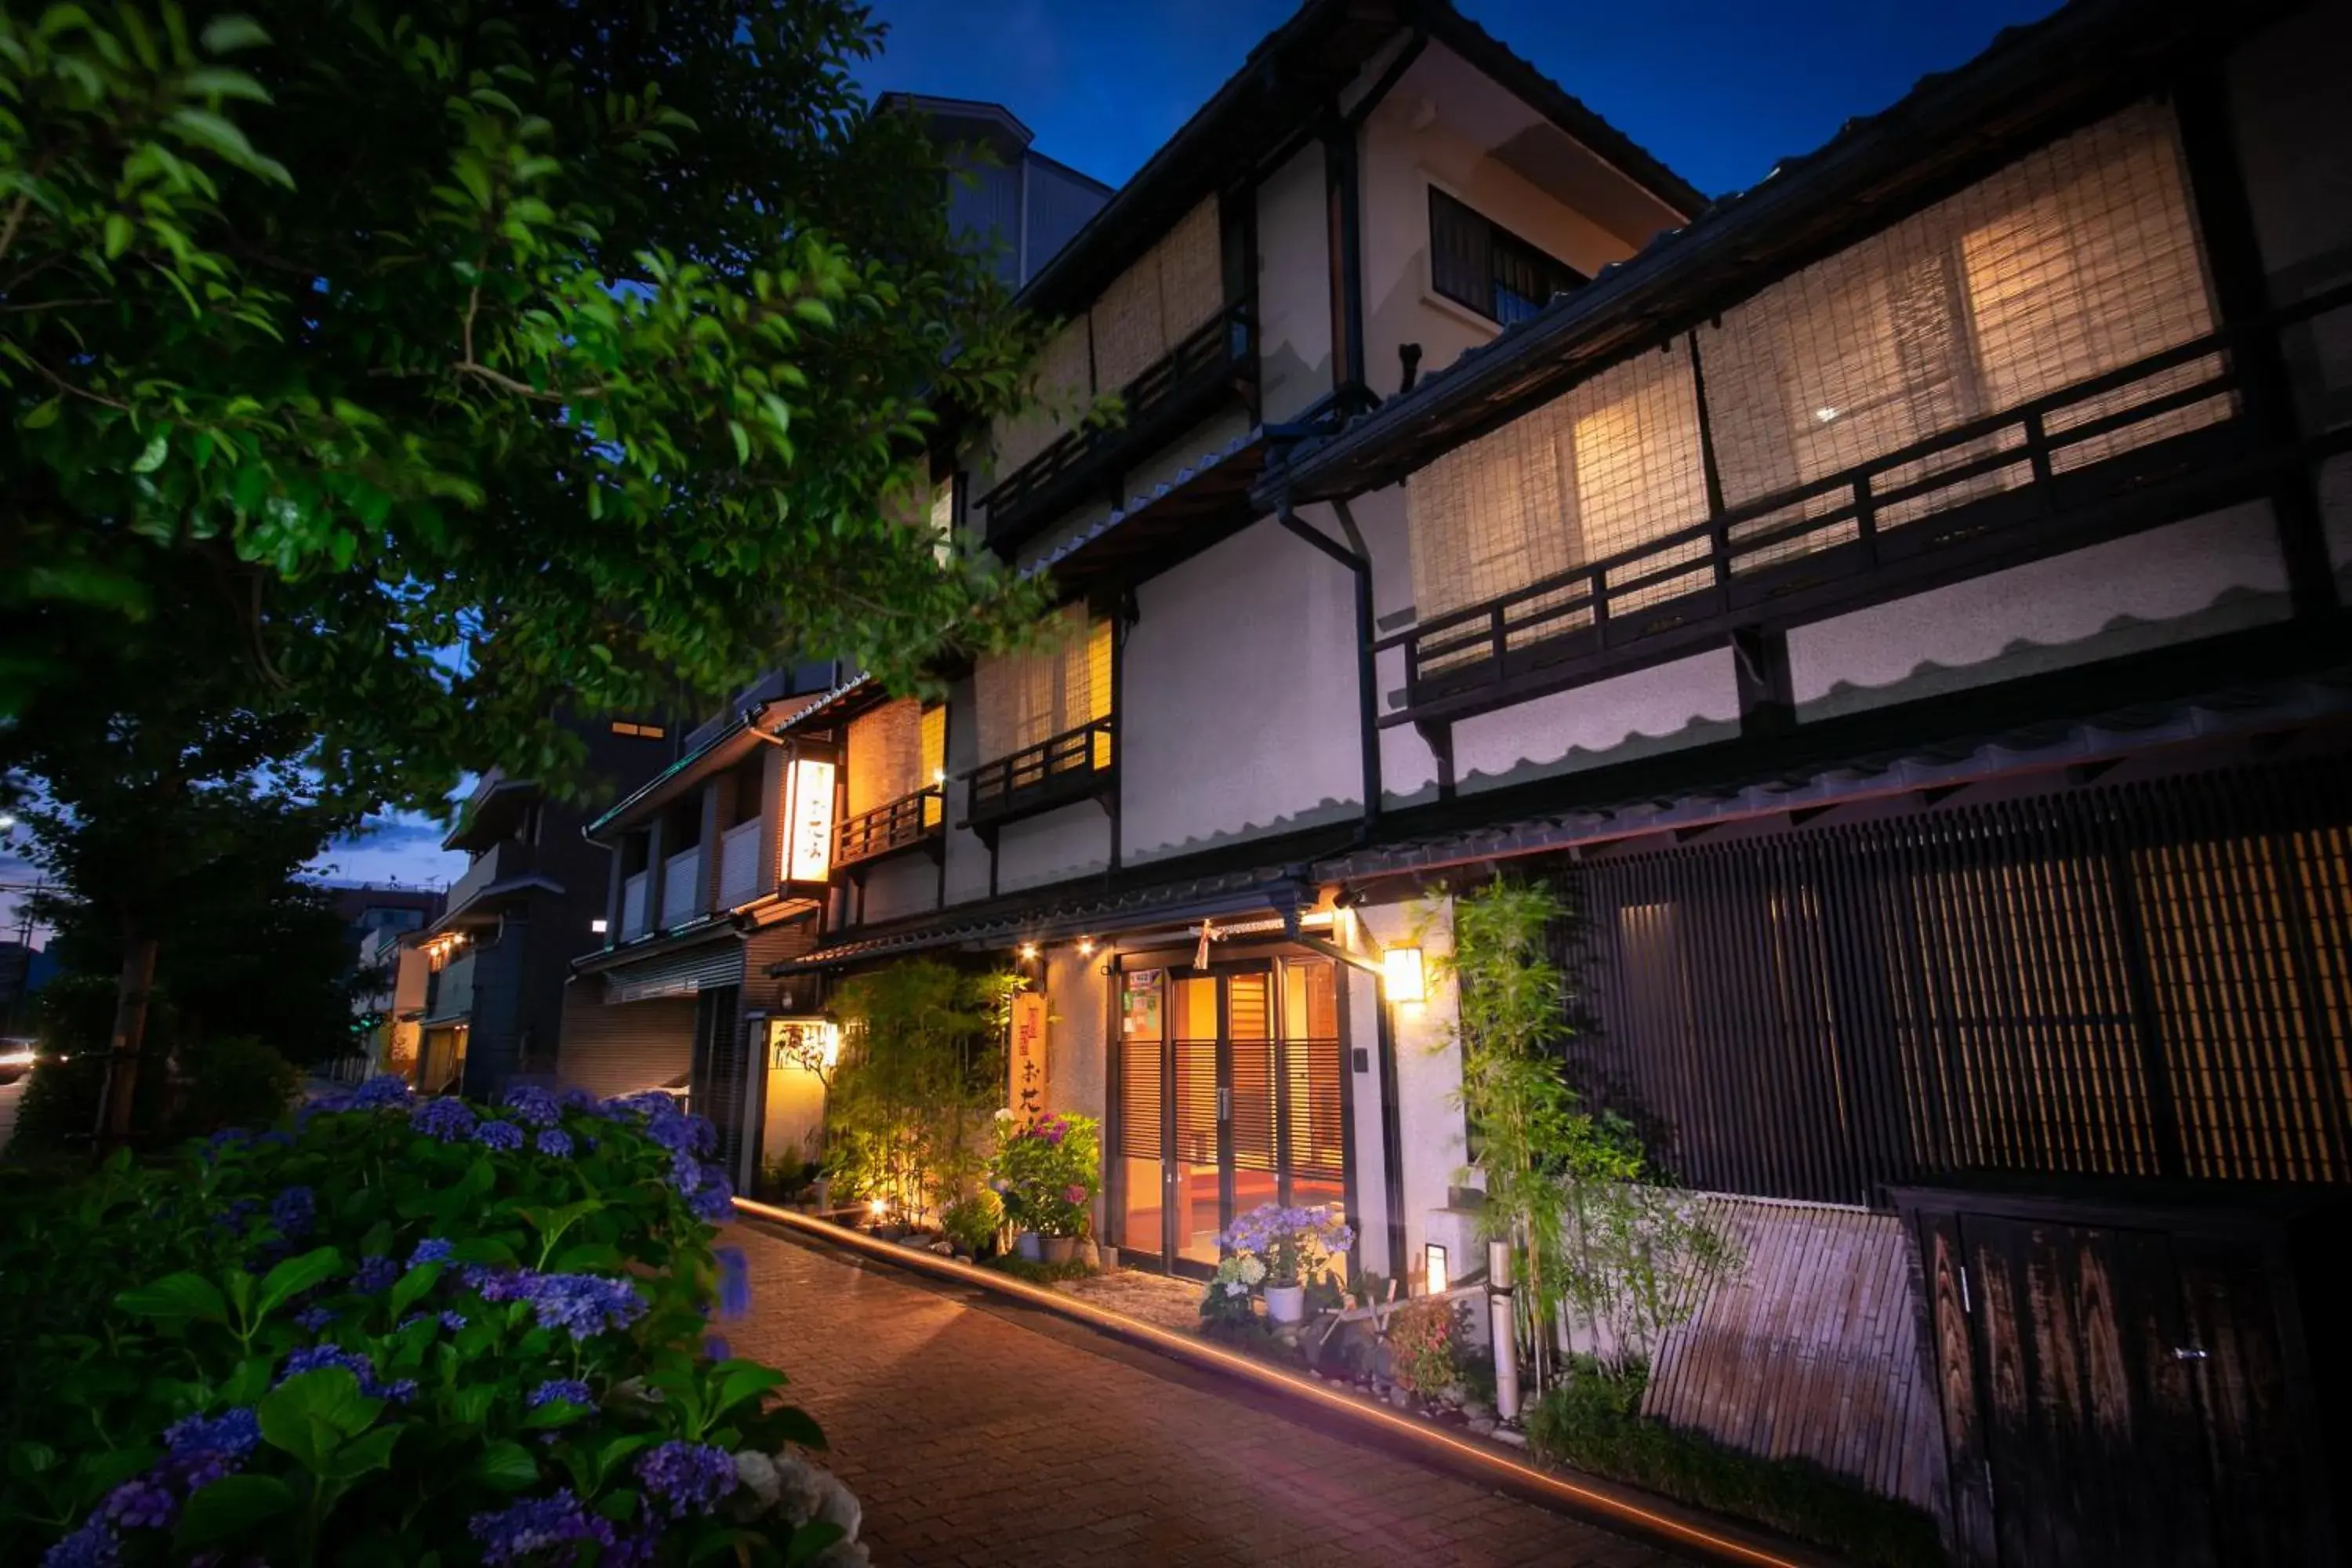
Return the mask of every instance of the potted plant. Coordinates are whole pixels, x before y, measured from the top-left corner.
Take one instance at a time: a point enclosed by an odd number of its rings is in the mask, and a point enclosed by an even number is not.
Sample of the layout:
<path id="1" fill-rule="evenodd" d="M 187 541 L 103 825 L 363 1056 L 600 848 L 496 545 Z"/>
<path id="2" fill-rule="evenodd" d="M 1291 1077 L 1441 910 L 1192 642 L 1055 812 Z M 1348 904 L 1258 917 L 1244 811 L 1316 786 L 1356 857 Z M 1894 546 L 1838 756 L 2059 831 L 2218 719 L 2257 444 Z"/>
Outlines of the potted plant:
<path id="1" fill-rule="evenodd" d="M 1331 1209 L 1288 1207 L 1267 1203 L 1238 1217 L 1223 1242 L 1243 1259 L 1254 1259 L 1263 1268 L 1261 1288 L 1272 1322 L 1293 1325 L 1304 1320 L 1306 1285 L 1328 1274 L 1333 1258 L 1344 1254 L 1355 1240 L 1353 1232 Z"/>
<path id="2" fill-rule="evenodd" d="M 1088 1117 L 1048 1114 L 1023 1126 L 1009 1118 L 1001 1122 L 1000 1146 L 992 1165 L 992 1184 L 1002 1195 L 1007 1220 L 1022 1234 L 1015 1246 L 1022 1257 L 1051 1263 L 1069 1263 L 1087 1227 L 1099 1177 L 1099 1149 L 1096 1121 Z"/>

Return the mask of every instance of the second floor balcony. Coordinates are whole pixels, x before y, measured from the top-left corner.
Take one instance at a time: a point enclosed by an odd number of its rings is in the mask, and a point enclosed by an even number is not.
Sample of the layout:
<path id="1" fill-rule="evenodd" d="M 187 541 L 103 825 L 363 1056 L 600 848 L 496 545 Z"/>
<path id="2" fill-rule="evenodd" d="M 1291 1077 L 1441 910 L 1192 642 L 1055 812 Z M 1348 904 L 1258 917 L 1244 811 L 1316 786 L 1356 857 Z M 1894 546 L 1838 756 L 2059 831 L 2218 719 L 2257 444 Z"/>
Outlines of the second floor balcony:
<path id="1" fill-rule="evenodd" d="M 1083 800 L 1105 797 L 1116 784 L 1116 724 L 1114 716 L 1107 715 L 982 765 L 970 773 L 965 826 L 990 837 L 1004 824 Z"/>
<path id="2" fill-rule="evenodd" d="M 939 843 L 944 831 L 944 790 L 934 784 L 846 819 L 839 830 L 835 858 L 835 868 L 845 868 L 880 860 L 907 850 Z"/>

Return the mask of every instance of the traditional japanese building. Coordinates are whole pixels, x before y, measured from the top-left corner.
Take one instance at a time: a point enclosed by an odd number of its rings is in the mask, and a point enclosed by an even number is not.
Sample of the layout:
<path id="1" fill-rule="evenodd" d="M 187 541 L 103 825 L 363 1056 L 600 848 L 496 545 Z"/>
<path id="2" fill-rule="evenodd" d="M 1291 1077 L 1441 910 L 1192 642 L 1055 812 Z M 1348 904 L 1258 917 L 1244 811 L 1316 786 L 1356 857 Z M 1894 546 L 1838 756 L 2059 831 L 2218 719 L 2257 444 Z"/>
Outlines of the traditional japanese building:
<path id="1" fill-rule="evenodd" d="M 1042 653 L 978 661 L 929 705 L 851 677 L 744 711 L 695 766 L 618 812 L 620 947 L 590 961 L 613 999 L 703 929 L 732 931 L 727 1000 L 658 1070 L 688 1076 L 746 1178 L 814 1114 L 799 1057 L 765 1045 L 857 970 L 920 952 L 1021 967 L 1050 1000 L 1045 1102 L 1104 1119 L 1108 1170 L 1096 1229 L 1131 1265 L 1206 1270 L 1234 1215 L 1267 1198 L 1344 1205 L 1365 1268 L 1417 1278 L 1438 1247 L 1461 1268 L 1474 1235 L 1446 952 L 1451 897 L 1500 873 L 1550 881 L 1575 911 L 1556 943 L 1575 981 L 1563 1070 L 1737 1229 L 1751 1263 L 1659 1357 L 1651 1413 L 1827 1468 L 1937 1513 L 1965 1562 L 2332 1563 L 2343 1538 L 2326 1479 L 2347 1457 L 2317 1413 L 2347 1365 L 2315 1318 L 2318 1239 L 2352 1178 L 2352 106 L 2332 79 L 2348 39 L 2341 5 L 2218 7 L 2078 0 L 1733 196 L 1711 202 L 1446 5 L 1311 0 L 1030 279 L 1023 301 L 1064 324 L 1044 358 L 1056 408 L 1118 393 L 1121 422 L 1040 414 L 969 437 L 937 469 L 939 518 L 1057 584 L 1066 627 Z"/>

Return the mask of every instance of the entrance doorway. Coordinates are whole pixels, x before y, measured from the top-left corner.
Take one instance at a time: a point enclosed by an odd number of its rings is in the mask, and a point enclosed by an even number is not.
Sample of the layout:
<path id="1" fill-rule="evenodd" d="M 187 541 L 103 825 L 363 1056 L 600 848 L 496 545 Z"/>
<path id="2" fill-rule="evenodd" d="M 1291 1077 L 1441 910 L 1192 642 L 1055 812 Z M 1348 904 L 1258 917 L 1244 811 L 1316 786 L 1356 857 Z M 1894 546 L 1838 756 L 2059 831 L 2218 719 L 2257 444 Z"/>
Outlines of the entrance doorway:
<path id="1" fill-rule="evenodd" d="M 1113 1238 L 1123 1256 L 1188 1274 L 1213 1273 L 1220 1256 L 1219 1237 L 1238 1215 L 1265 1203 L 1349 1208 L 1349 1121 L 1336 966 L 1323 958 L 1274 957 L 1199 969 L 1135 969 L 1121 975 L 1112 1177 Z"/>

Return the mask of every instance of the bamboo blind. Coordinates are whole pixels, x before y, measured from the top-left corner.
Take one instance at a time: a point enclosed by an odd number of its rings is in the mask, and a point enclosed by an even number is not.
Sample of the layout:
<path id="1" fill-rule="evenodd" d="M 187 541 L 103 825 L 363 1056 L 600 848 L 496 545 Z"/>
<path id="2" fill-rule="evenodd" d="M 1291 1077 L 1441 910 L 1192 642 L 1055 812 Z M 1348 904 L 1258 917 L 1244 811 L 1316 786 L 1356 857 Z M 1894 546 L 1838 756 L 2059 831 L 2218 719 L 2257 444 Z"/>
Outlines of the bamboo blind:
<path id="1" fill-rule="evenodd" d="M 848 726 L 846 769 L 846 814 L 853 817 L 910 795 L 929 781 L 923 768 L 920 703 L 915 699 L 890 701 L 852 720 Z"/>
<path id="2" fill-rule="evenodd" d="M 943 782 L 945 776 L 947 710 L 944 704 L 933 704 L 922 710 L 919 724 L 919 787 L 928 787 Z M 925 826 L 936 826 L 941 819 L 943 802 L 936 796 L 925 805 Z"/>
<path id="3" fill-rule="evenodd" d="M 1052 617 L 1042 646 L 1022 653 L 983 658 L 977 677 L 977 731 L 982 761 L 997 760 L 1108 715 L 1111 699 L 1110 630 L 1108 621 L 1089 622 L 1082 606 L 1071 605 Z M 1097 739 L 1096 766 L 1108 764 L 1107 737 Z"/>
<path id="4" fill-rule="evenodd" d="M 1417 610 L 1423 619 L 1481 604 L 1554 574 L 1618 553 L 1705 520 L 1706 506 L 1695 391 L 1685 347 L 1679 343 L 1614 366 L 1526 416 L 1441 458 L 1408 480 L 1409 527 Z M 1688 584 L 1675 578 L 1611 601 L 1612 615 L 1686 591 Z M 1590 624 L 1590 611 L 1581 609 L 1511 637 L 1513 646 Z M 1673 559 L 1697 561 L 1706 546 L 1696 542 L 1636 569 L 1644 574 Z M 1528 608 L 1554 608 L 1570 595 L 1564 593 L 1533 601 Z"/>
<path id="5" fill-rule="evenodd" d="M 1073 426 L 1093 396 L 1093 350 L 1087 320 L 1082 317 L 1067 324 L 1040 350 L 1034 387 L 1037 402 L 1021 415 L 997 426 L 992 469 L 999 479 L 1027 462 Z"/>
<path id="6" fill-rule="evenodd" d="M 2169 110 L 2145 103 L 2029 154 L 1994 175 L 1773 286 L 1700 331 L 1713 438 L 1726 503 L 1732 506 L 1841 471 L 1939 432 L 2073 385 L 2207 333 L 2214 322 Z M 2021 437 L 2016 434 L 1946 450 L 1876 479 L 1887 490 L 2005 449 L 2016 461 L 1937 493 L 1883 510 L 1879 521 L 1888 527 L 2028 481 Z M 2224 418 L 2229 407 L 2218 398 L 2085 441 L 2061 453 L 2060 468 L 2091 462 Z M 2053 435 L 2213 374 L 2208 360 L 2084 403 L 2052 420 Z M 1850 524 L 1742 555 L 1748 569 L 1851 540 Z M 1835 494 L 1741 525 L 1735 537 L 1766 540 L 1790 521 L 1840 503 Z"/>
<path id="7" fill-rule="evenodd" d="M 1224 303 L 1219 205 L 1213 195 L 1190 211 L 1156 246 L 1106 289 L 1089 312 L 1095 347 L 1096 388 L 1101 393 L 1117 392 L 1169 353 L 1185 335 L 1214 316 Z"/>

